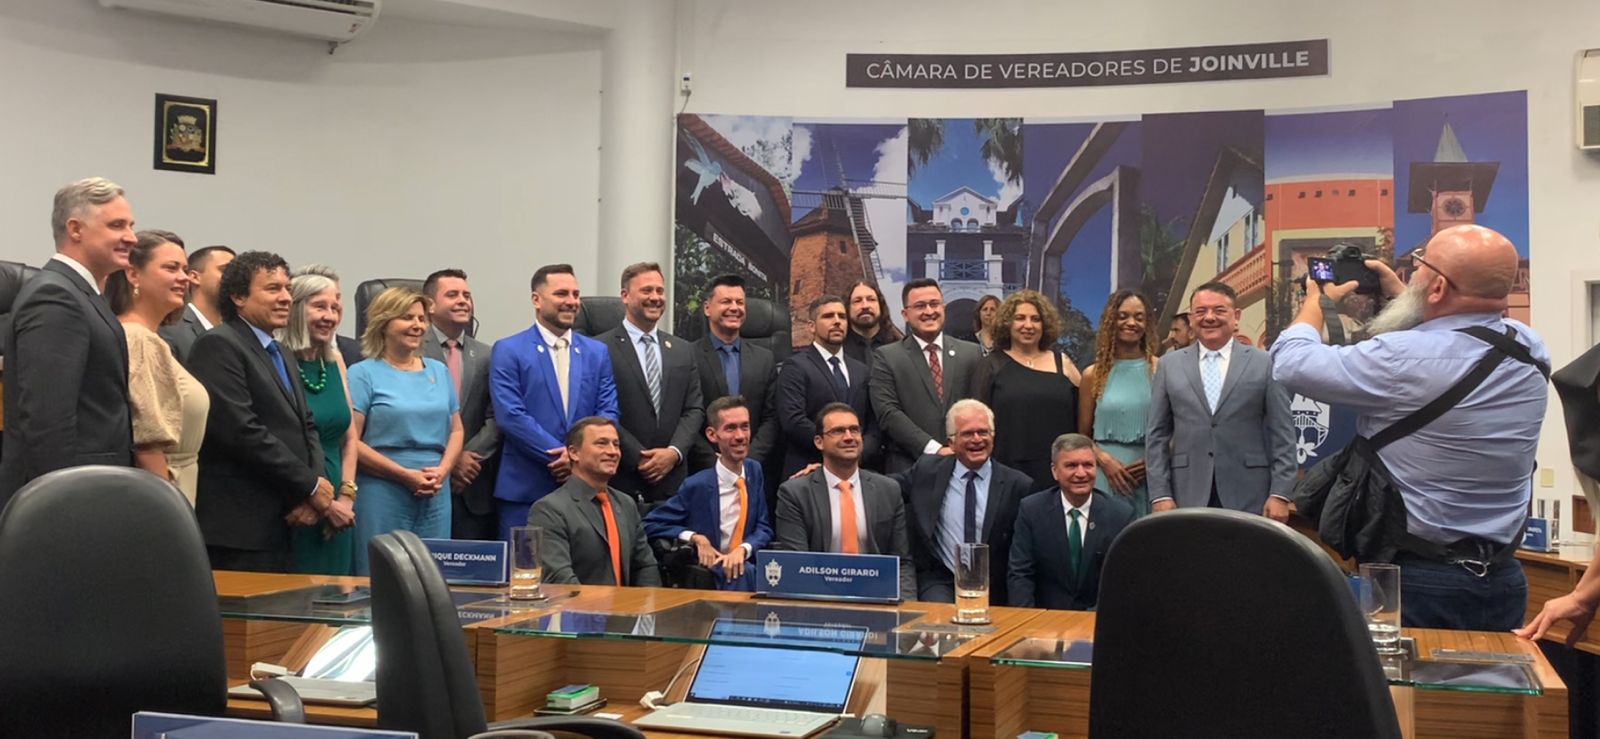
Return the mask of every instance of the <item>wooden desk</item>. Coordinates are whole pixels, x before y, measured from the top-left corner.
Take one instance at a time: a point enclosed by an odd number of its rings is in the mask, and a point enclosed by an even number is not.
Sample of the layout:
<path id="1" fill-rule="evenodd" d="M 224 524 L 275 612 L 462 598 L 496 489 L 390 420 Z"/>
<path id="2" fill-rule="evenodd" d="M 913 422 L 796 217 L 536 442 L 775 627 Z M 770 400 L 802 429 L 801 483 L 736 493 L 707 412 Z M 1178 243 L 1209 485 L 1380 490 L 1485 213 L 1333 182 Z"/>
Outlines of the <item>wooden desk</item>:
<path id="1" fill-rule="evenodd" d="M 1540 611 L 1547 600 L 1570 593 L 1585 572 L 1593 554 L 1593 547 L 1586 545 L 1565 545 L 1558 552 L 1546 553 L 1519 550 L 1516 555 L 1522 565 L 1528 581 L 1528 597 L 1526 618 L 1530 619 Z M 1593 654 L 1600 654 L 1600 623 L 1591 623 L 1583 637 L 1576 645 L 1578 649 Z M 1546 640 L 1564 644 L 1571 627 L 1564 622 L 1551 627 L 1546 636 Z"/>

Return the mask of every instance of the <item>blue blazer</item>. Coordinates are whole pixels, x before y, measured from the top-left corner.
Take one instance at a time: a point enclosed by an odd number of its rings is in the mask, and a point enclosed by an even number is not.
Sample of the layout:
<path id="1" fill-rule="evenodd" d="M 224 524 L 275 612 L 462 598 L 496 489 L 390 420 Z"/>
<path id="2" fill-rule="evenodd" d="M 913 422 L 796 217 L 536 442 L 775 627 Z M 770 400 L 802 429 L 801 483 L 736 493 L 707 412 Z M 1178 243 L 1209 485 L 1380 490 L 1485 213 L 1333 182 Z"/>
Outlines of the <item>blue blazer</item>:
<path id="1" fill-rule="evenodd" d="M 495 499 L 523 503 L 533 503 L 559 486 L 547 467 L 553 459 L 548 450 L 562 447 L 571 422 L 596 415 L 616 420 L 618 416 L 617 396 L 610 358 L 604 345 L 569 330 L 569 412 L 563 414 L 553 360 L 537 325 L 494 343 L 489 381 L 495 419 L 503 435 L 502 459 L 495 486 Z"/>
<path id="2" fill-rule="evenodd" d="M 685 531 L 706 535 L 719 551 L 725 548 L 721 538 L 721 516 L 716 465 L 689 476 L 673 496 L 651 510 L 642 523 L 648 539 L 666 538 L 676 540 Z M 746 518 L 744 541 L 750 545 L 752 552 L 742 578 L 738 582 L 727 583 L 720 567 L 712 568 L 722 589 L 754 591 L 757 585 L 753 554 L 768 547 L 774 536 L 764 491 L 764 481 L 761 465 L 752 459 L 745 459 L 744 466 L 749 510 Z"/>

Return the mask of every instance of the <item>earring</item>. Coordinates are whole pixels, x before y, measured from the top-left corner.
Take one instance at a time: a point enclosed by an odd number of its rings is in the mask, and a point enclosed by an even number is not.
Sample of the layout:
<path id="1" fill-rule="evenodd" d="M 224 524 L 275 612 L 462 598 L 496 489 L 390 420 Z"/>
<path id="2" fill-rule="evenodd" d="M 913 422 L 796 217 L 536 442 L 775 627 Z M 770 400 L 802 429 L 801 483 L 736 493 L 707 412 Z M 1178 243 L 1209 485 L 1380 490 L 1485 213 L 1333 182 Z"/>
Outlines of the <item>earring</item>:
<path id="1" fill-rule="evenodd" d="M 132 294 L 134 298 L 138 298 L 140 294 L 140 290 L 138 285 L 134 285 L 132 290 Z"/>

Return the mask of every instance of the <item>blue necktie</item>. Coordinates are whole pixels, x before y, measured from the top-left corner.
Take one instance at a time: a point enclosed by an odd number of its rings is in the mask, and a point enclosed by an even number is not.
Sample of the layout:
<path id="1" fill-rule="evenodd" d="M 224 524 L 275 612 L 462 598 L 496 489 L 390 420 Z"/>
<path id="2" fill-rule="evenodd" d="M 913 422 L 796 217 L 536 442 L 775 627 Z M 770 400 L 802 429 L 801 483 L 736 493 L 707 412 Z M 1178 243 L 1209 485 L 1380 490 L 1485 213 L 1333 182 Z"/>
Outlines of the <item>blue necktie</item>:
<path id="1" fill-rule="evenodd" d="M 280 345 L 276 341 L 272 341 L 266 346 L 266 350 L 272 358 L 280 380 L 283 385 L 284 389 L 292 394 L 292 388 L 287 370 L 286 364 L 281 351 Z"/>
<path id="2" fill-rule="evenodd" d="M 978 492 L 976 484 L 978 474 L 977 470 L 969 470 L 966 475 L 963 542 L 970 543 L 978 543 L 977 504 Z"/>
<path id="3" fill-rule="evenodd" d="M 646 333 L 642 335 L 640 339 L 644 347 L 644 369 L 648 389 L 655 412 L 659 415 L 661 411 L 662 396 L 661 391 L 660 363 L 655 344 L 655 335 Z"/>
<path id="4" fill-rule="evenodd" d="M 1206 350 L 1202 364 L 1202 380 L 1207 403 L 1211 411 L 1215 414 L 1219 402 L 1222 383 L 1220 368 L 1220 351 Z"/>
<path id="5" fill-rule="evenodd" d="M 842 370 L 840 357 L 835 356 L 828 359 L 832 367 L 832 381 L 835 387 L 837 398 L 842 401 L 848 401 L 849 395 L 849 387 L 848 382 Z"/>
<path id="6" fill-rule="evenodd" d="M 725 378 L 729 395 L 738 395 L 740 391 L 739 362 L 739 350 L 737 346 L 732 344 L 725 344 L 718 349 L 719 358 Z"/>

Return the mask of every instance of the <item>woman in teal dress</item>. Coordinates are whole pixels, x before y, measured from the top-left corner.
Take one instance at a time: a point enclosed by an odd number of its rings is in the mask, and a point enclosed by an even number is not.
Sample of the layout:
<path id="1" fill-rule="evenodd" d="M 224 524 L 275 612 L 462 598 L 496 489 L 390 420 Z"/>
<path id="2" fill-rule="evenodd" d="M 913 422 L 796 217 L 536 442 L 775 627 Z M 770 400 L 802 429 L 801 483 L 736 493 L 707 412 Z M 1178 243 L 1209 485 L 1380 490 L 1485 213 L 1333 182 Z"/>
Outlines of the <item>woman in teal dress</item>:
<path id="1" fill-rule="evenodd" d="M 324 458 L 324 476 L 338 488 L 331 509 L 318 525 L 295 528 L 292 540 L 292 572 L 349 576 L 353 571 L 354 535 L 351 529 L 354 519 L 356 442 L 346 388 L 346 369 L 335 345 L 336 330 L 342 318 L 342 297 L 336 275 L 326 268 L 308 265 L 295 275 L 290 286 L 292 301 L 289 326 L 279 331 L 278 341 L 297 357 L 298 377 L 319 436 Z"/>
<path id="2" fill-rule="evenodd" d="M 1145 466 L 1145 434 L 1148 410 L 1152 394 L 1151 381 L 1157 362 L 1153 337 L 1148 328 L 1148 302 L 1137 291 L 1123 290 L 1112 295 L 1105 307 L 1099 326 L 1094 364 L 1083 371 L 1078 418 L 1079 432 L 1095 440 L 1098 468 L 1096 488 L 1125 497 L 1134 507 L 1136 517 L 1150 513 Z"/>
<path id="3" fill-rule="evenodd" d="M 358 446 L 360 496 L 356 506 L 355 573 L 368 575 L 367 541 L 374 535 L 406 529 L 424 538 L 449 538 L 451 534 L 450 473 L 462 449 L 464 436 L 453 379 L 444 363 L 422 356 L 422 343 L 428 328 L 428 301 L 420 293 L 404 288 L 387 288 L 368 305 L 362 348 L 368 359 L 353 366 L 349 373 L 354 426 L 360 438 Z"/>

